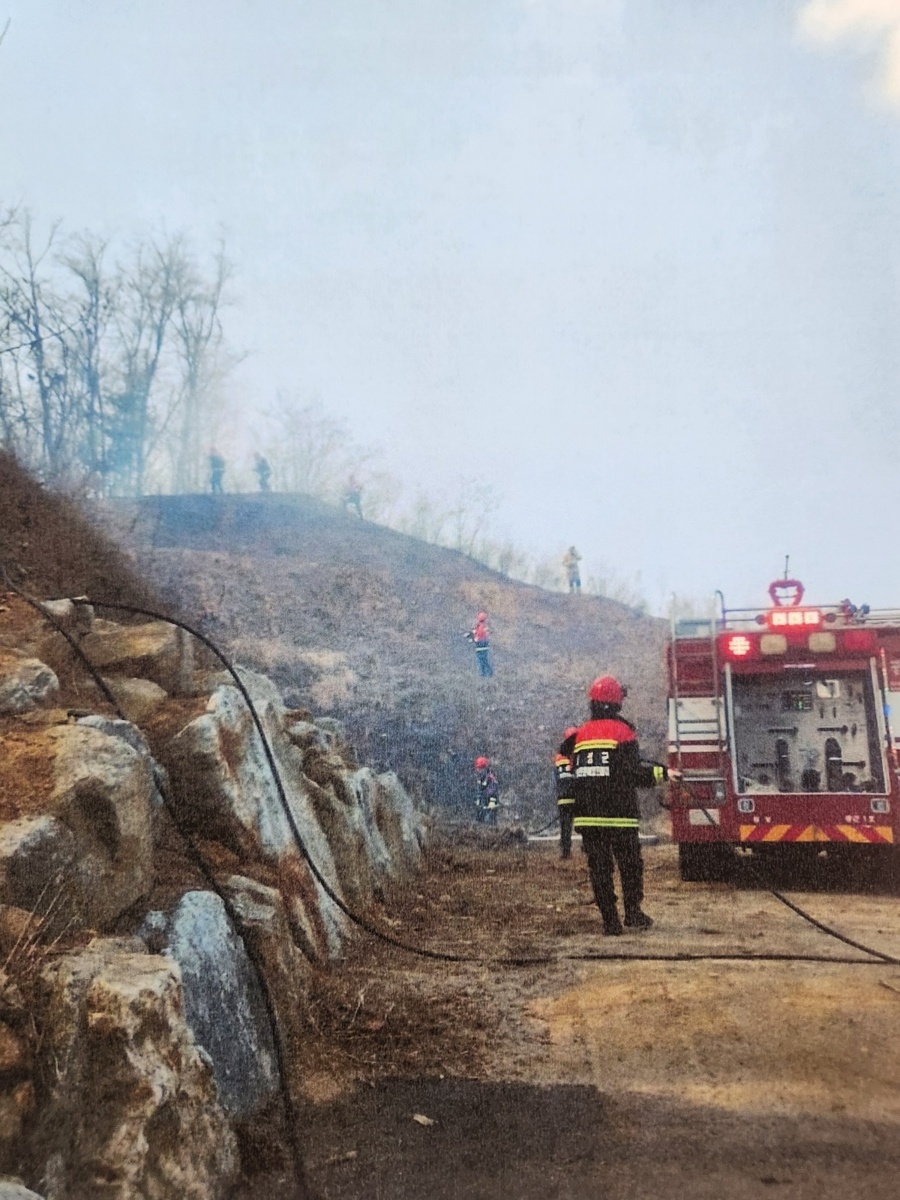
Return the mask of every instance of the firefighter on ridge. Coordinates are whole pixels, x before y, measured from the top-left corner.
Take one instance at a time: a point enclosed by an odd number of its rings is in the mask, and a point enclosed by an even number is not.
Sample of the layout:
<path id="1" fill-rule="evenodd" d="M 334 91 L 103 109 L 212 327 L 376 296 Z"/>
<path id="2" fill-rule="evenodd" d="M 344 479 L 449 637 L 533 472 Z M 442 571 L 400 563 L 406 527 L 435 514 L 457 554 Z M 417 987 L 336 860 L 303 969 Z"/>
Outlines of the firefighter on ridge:
<path id="1" fill-rule="evenodd" d="M 581 556 L 573 544 L 566 553 L 562 561 L 566 574 L 569 593 L 580 593 L 581 589 L 580 566 Z"/>
<path id="2" fill-rule="evenodd" d="M 474 763 L 476 778 L 477 795 L 476 800 L 476 822 L 485 824 L 496 825 L 499 806 L 499 784 L 496 776 L 490 766 L 489 760 L 483 756 L 479 756 Z"/>
<path id="3" fill-rule="evenodd" d="M 563 754 L 561 748 L 554 757 L 554 765 L 560 833 L 560 854 L 562 859 L 570 859 L 572 837 L 574 798 L 574 782 L 573 763 L 571 757 Z M 577 727 L 568 727 L 565 732 L 563 740 L 567 739 L 577 732 Z"/>
<path id="4" fill-rule="evenodd" d="M 591 883 L 606 935 L 618 936 L 623 933 L 613 880 L 614 864 L 618 865 L 621 882 L 625 926 L 647 930 L 654 922 L 642 911 L 643 889 L 643 867 L 638 831 L 639 813 L 636 789 L 663 783 L 670 775 L 663 765 L 641 762 L 634 726 L 620 715 L 625 690 L 613 676 L 605 676 L 595 679 L 589 690 L 591 718 L 562 742 L 559 752 L 574 759 L 574 828 L 580 832 L 588 859 Z"/>
<path id="5" fill-rule="evenodd" d="M 487 613 L 482 611 L 477 614 L 475 626 L 465 635 L 466 639 L 474 644 L 476 660 L 480 677 L 489 677 L 493 675 L 493 666 L 490 655 L 489 629 L 487 623 Z"/>
<path id="6" fill-rule="evenodd" d="M 213 446 L 209 452 L 208 459 L 210 478 L 210 491 L 215 494 L 221 494 L 223 491 L 223 481 L 226 465 L 225 459 L 219 451 Z"/>

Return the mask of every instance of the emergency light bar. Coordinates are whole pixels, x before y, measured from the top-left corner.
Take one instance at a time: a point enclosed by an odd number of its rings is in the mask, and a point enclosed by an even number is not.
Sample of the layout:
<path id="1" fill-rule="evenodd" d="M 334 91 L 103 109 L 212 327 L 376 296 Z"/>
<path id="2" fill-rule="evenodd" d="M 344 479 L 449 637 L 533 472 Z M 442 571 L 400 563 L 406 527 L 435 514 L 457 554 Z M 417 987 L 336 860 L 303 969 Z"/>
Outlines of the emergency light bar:
<path id="1" fill-rule="evenodd" d="M 821 629 L 824 620 L 822 611 L 815 608 L 805 608 L 794 606 L 780 606 L 768 610 L 765 616 L 765 622 L 769 628 L 773 630 L 784 631 L 789 629 L 798 630 Z"/>

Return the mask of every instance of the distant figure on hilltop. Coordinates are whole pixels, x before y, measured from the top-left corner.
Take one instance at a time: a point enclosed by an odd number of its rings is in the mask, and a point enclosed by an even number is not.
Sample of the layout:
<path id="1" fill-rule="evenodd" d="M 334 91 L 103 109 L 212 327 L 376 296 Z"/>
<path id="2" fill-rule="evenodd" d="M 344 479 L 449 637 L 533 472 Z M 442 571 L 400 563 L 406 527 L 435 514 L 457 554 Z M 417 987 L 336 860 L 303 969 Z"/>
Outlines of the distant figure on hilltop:
<path id="1" fill-rule="evenodd" d="M 573 544 L 569 549 L 563 558 L 562 563 L 566 572 L 569 593 L 579 593 L 581 588 L 580 570 L 579 565 L 581 557 Z"/>
<path id="2" fill-rule="evenodd" d="M 353 509 L 359 518 L 363 520 L 363 515 L 361 505 L 361 500 L 362 486 L 355 476 L 351 475 L 347 482 L 346 489 L 344 495 L 344 505 L 346 509 Z"/>
<path id="3" fill-rule="evenodd" d="M 215 494 L 221 494 L 223 491 L 223 481 L 226 463 L 224 458 L 216 448 L 211 448 L 209 454 L 210 487 L 210 491 Z"/>
<path id="4" fill-rule="evenodd" d="M 270 492 L 270 483 L 271 469 L 266 457 L 260 453 L 255 453 L 254 470 L 257 476 L 259 489 L 262 492 Z"/>
<path id="5" fill-rule="evenodd" d="M 474 645 L 479 673 L 480 677 L 488 677 L 493 675 L 493 668 L 490 657 L 489 640 L 489 632 L 487 624 L 487 612 L 478 612 L 475 625 L 471 631 L 465 635 L 467 640 L 471 641 Z"/>

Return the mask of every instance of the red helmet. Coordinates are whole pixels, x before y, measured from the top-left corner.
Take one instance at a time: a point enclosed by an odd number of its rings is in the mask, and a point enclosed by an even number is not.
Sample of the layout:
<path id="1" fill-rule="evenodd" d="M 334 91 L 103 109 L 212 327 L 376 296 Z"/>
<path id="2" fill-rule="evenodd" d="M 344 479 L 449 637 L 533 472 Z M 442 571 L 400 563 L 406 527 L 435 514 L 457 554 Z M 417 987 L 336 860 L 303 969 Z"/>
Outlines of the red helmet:
<path id="1" fill-rule="evenodd" d="M 621 705 L 624 697 L 624 691 L 621 685 L 614 677 L 608 675 L 596 678 L 591 686 L 588 693 L 590 700 L 610 704 Z"/>
<path id="2" fill-rule="evenodd" d="M 480 623 L 487 620 L 487 612 L 479 612 L 477 615 L 477 619 Z"/>
<path id="3" fill-rule="evenodd" d="M 567 739 L 578 731 L 578 727 L 571 726 L 565 729 L 563 740 Z"/>
<path id="4" fill-rule="evenodd" d="M 488 767 L 489 761 L 486 757 L 480 756 L 474 760 L 474 766 L 476 769 L 480 769 Z"/>

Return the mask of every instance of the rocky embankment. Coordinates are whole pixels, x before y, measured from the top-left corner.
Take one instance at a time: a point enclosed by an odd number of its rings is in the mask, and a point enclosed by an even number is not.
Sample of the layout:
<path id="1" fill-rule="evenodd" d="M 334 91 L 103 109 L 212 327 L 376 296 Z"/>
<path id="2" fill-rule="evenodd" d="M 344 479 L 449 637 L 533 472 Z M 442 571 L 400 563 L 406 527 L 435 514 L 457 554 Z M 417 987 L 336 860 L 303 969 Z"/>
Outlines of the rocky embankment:
<path id="1" fill-rule="evenodd" d="M 226 1197 L 240 1175 L 254 1172 L 246 1150 L 254 1122 L 272 1123 L 301 1096 L 304 999 L 313 976 L 337 956 L 352 927 L 334 896 L 358 913 L 373 912 L 386 884 L 415 868 L 424 840 L 425 818 L 393 775 L 356 764 L 336 722 L 285 707 L 273 682 L 243 668 L 238 673 L 259 715 L 283 787 L 278 789 L 263 741 L 235 681 L 179 630 L 163 622 L 123 625 L 95 617 L 89 606 L 65 600 L 46 603 L 40 613 L 11 593 L 0 597 L 0 1167 L 0 1197 L 37 1194 L 45 1200 L 117 1200 Z M 102 676 L 102 689 L 60 630 L 64 631 Z"/>

